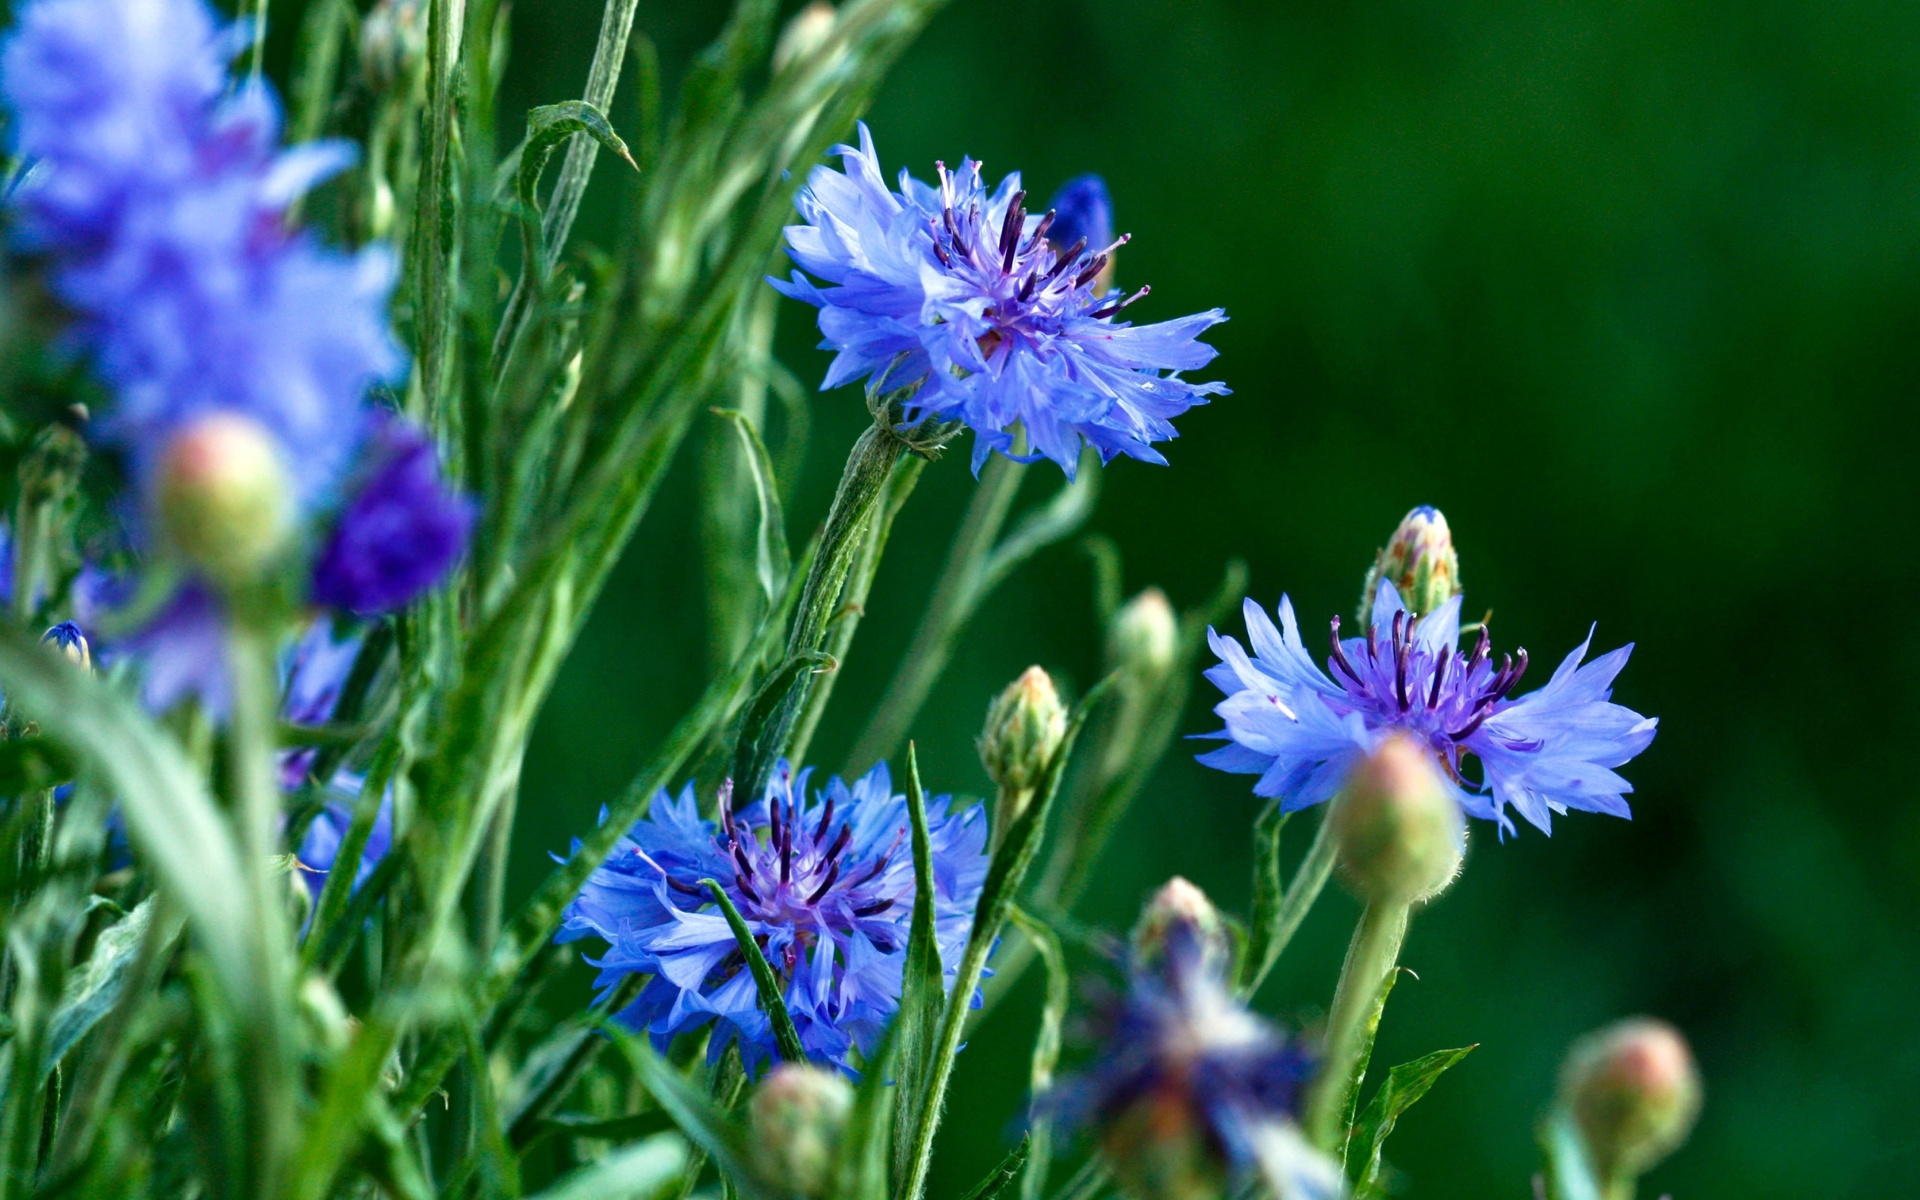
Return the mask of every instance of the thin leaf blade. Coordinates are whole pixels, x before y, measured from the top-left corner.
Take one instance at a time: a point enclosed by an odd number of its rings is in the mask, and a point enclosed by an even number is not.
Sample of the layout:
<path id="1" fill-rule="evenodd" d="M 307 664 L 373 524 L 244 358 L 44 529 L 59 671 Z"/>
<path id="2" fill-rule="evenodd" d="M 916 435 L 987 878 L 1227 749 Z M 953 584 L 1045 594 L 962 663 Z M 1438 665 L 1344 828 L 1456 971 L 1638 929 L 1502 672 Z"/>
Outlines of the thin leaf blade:
<path id="1" fill-rule="evenodd" d="M 1355 1124 L 1353 1135 L 1348 1144 L 1348 1173 L 1360 1195 L 1378 1193 L 1384 1143 L 1401 1117 L 1426 1094 L 1443 1073 L 1457 1064 L 1476 1048 L 1477 1044 L 1459 1048 L 1437 1051 L 1391 1068 L 1366 1109 Z M 1355 1150 L 1364 1151 L 1364 1157 L 1355 1157 Z"/>
<path id="2" fill-rule="evenodd" d="M 805 1062 L 807 1057 L 782 996 L 778 980 L 749 927 L 721 885 L 713 878 L 701 880 L 724 915 L 756 983 L 762 1007 L 769 1018 L 782 1061 L 797 1063 Z"/>

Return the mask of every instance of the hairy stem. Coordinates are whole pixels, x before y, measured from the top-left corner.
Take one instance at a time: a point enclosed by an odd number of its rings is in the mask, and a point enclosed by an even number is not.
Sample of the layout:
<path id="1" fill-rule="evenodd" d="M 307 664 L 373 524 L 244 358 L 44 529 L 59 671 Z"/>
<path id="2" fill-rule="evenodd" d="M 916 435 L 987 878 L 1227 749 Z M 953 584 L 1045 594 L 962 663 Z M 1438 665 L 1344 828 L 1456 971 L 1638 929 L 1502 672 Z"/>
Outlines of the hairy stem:
<path id="1" fill-rule="evenodd" d="M 1368 1038 L 1368 1024 L 1395 969 L 1408 924 L 1409 906 L 1403 903 L 1369 904 L 1358 922 L 1336 989 L 1328 1025 L 1325 1061 L 1307 1100 L 1305 1130 L 1312 1143 L 1336 1154 L 1346 1136 L 1341 1124 L 1358 1081 L 1356 1072 L 1365 1068 L 1360 1059 Z"/>

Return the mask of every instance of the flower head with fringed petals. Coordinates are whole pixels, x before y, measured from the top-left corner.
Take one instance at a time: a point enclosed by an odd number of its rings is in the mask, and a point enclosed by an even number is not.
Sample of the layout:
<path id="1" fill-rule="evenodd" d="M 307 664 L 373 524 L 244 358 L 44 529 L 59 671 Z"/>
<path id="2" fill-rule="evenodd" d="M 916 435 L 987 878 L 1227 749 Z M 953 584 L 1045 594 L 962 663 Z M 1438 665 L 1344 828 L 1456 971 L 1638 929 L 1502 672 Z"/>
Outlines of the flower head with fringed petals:
<path id="1" fill-rule="evenodd" d="M 885 185 L 871 137 L 863 123 L 858 147 L 836 146 L 845 172 L 817 166 L 795 203 L 807 224 L 787 227 L 789 254 L 800 269 L 788 281 L 770 280 L 784 295 L 818 306 L 823 348 L 838 351 L 823 388 L 870 376 L 888 389 L 920 384 L 906 404 L 907 419 L 961 420 L 976 433 L 975 470 L 993 450 L 1025 460 L 1050 458 L 1072 476 L 1082 445 L 1092 446 L 1106 462 L 1119 453 L 1159 464 L 1166 460 L 1149 444 L 1177 436 L 1170 420 L 1227 388 L 1216 382 L 1188 383 L 1178 373 L 1206 366 L 1216 353 L 1196 337 L 1226 317 L 1219 308 L 1167 322 L 1137 326 L 1118 318 L 1121 310 L 1149 293 L 1144 287 L 1130 295 L 1104 287 L 1103 274 L 1125 237 L 1098 247 L 1081 238 L 1064 247 L 1049 238 L 1056 214 L 1029 215 L 1017 172 L 988 192 L 978 163 L 967 158 L 955 172 L 939 164 L 937 188 L 900 173 L 898 192 Z M 1103 224 L 1076 214 L 1090 203 L 1085 179 L 1061 200 L 1090 232 Z"/>
<path id="2" fill-rule="evenodd" d="M 567 909 L 558 941 L 597 937 L 608 943 L 597 984 L 607 990 L 632 973 L 652 976 L 619 1018 L 630 1027 L 649 1032 L 662 1050 L 674 1035 L 713 1021 L 712 1059 L 737 1039 L 747 1070 L 756 1073 L 775 1051 L 774 1036 L 730 926 L 701 881 L 719 881 L 762 947 L 783 988 L 783 998 L 809 1056 L 852 1071 L 854 1051 L 869 1052 L 899 1004 L 915 890 L 906 797 L 895 794 L 884 762 L 850 785 L 836 777 L 808 797 L 809 770 L 796 773 L 782 760 L 763 798 L 740 809 L 723 793 L 718 824 L 701 818 L 691 784 L 675 799 L 663 790 Z M 986 822 L 980 805 L 950 812 L 946 797 L 934 797 L 928 813 L 936 901 L 935 928 L 943 962 L 959 963 L 987 869 Z"/>
<path id="3" fill-rule="evenodd" d="M 1243 607 L 1253 656 L 1234 639 L 1210 633 L 1210 644 L 1221 661 L 1206 674 L 1228 697 L 1215 708 L 1229 744 L 1200 757 L 1201 762 L 1231 772 L 1260 775 L 1255 794 L 1279 798 L 1287 812 L 1307 807 L 1334 796 L 1355 763 L 1396 730 L 1432 748 L 1464 812 L 1513 830 L 1509 806 L 1546 833 L 1553 814 L 1575 809 L 1628 817 L 1630 784 L 1614 770 L 1647 748 L 1658 723 L 1611 701 L 1611 683 L 1630 657 L 1631 643 L 1582 666 L 1592 636 L 1567 657 L 1544 687 L 1522 697 L 1512 695 L 1529 664 L 1524 648 L 1495 665 L 1484 625 L 1470 650 L 1459 650 L 1459 595 L 1428 615 L 1409 613 L 1391 581 L 1379 583 L 1366 636 L 1342 640 L 1334 618 L 1327 671 L 1318 668 L 1304 646 L 1289 599 L 1279 602 L 1279 629 L 1251 599 Z M 1481 780 L 1470 783 L 1468 757 L 1479 758 Z"/>

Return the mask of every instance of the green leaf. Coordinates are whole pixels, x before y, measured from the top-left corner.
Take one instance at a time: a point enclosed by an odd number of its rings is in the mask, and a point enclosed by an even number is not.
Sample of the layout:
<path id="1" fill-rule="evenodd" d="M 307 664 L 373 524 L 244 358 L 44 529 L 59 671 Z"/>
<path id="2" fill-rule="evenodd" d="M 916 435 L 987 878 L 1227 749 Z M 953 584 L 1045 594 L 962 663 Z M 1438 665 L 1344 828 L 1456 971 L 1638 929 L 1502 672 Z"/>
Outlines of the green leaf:
<path id="1" fill-rule="evenodd" d="M 841 1159 L 838 1165 L 838 1189 L 832 1194 L 852 1200 L 888 1200 L 888 1148 L 890 1128 L 900 1096 L 892 1081 L 896 1074 L 899 1025 L 898 1020 L 887 1028 L 879 1046 L 862 1062 L 863 1072 L 841 1144 Z"/>
<path id="2" fill-rule="evenodd" d="M 681 1075 L 643 1039 L 610 1022 L 602 1027 L 627 1059 L 641 1085 L 686 1138 L 712 1159 L 724 1176 L 728 1177 L 744 1200 L 767 1200 L 765 1192 L 748 1169 L 748 1143 L 744 1131 L 714 1104 L 706 1092 Z"/>
<path id="3" fill-rule="evenodd" d="M 1382 1165 L 1382 1149 L 1400 1117 L 1422 1098 L 1444 1072 L 1465 1058 L 1476 1046 L 1471 1045 L 1461 1048 L 1437 1051 L 1391 1068 L 1366 1109 L 1355 1124 L 1348 1146 L 1348 1173 L 1360 1195 L 1383 1194 L 1378 1186 Z M 1365 1158 L 1359 1158 L 1355 1151 L 1365 1151 Z"/>
<path id="4" fill-rule="evenodd" d="M 810 674 L 834 669 L 838 664 L 832 656 L 822 651 L 809 651 L 786 658 L 761 686 L 747 707 L 734 753 L 731 778 L 749 794 L 754 794 L 749 781 L 758 764 L 771 764 L 782 755 L 784 748 L 777 745 L 792 726 L 781 719 L 791 696 L 804 686 Z"/>
<path id="5" fill-rule="evenodd" d="M 661 1133 L 616 1150 L 596 1162 L 575 1171 L 552 1186 L 534 1194 L 529 1200 L 648 1200 L 665 1195 L 668 1188 L 676 1185 L 689 1157 L 686 1142 L 679 1134 Z"/>
<path id="6" fill-rule="evenodd" d="M 1273 944 L 1284 893 L 1281 875 L 1280 838 L 1289 814 L 1281 811 L 1278 800 L 1272 800 L 1261 813 L 1254 826 L 1254 846 L 1253 905 L 1243 953 L 1239 956 L 1235 987 L 1244 995 L 1249 992 L 1269 967 L 1268 951 Z"/>
<path id="7" fill-rule="evenodd" d="M 142 942 L 153 917 L 156 901 L 151 895 L 129 913 L 99 933 L 88 960 L 69 976 L 59 1005 L 52 1016 L 47 1056 L 42 1073 L 42 1082 L 55 1066 L 118 1002 L 137 963 Z M 168 943 L 178 934 L 177 925 L 167 936 Z"/>
<path id="8" fill-rule="evenodd" d="M 791 567 L 789 550 L 784 528 L 784 518 L 772 461 L 752 420 L 739 410 L 715 408 L 715 414 L 733 423 L 742 440 L 753 480 L 759 513 L 759 521 L 755 551 L 755 570 L 768 604 L 776 603 L 785 588 Z"/>
<path id="9" fill-rule="evenodd" d="M 1278 861 L 1256 839 L 1256 923 L 1262 921 L 1257 908 L 1264 887 L 1260 874 L 1271 869 L 1275 875 L 1274 910 L 1258 933 L 1250 933 L 1248 953 L 1243 958 L 1238 990 L 1243 999 L 1257 990 L 1278 959 L 1325 887 L 1335 862 L 1337 847 L 1327 816 L 1322 813 L 1312 842 L 1288 886 L 1281 893 L 1277 883 Z M 1266 832 L 1274 841 L 1273 852 L 1277 856 L 1279 829 L 1277 823 Z M 1262 937 L 1262 950 L 1256 955 L 1251 948 L 1254 936 Z"/>
<path id="10" fill-rule="evenodd" d="M 529 208 L 538 211 L 536 191 L 539 178 L 551 153 L 568 138 L 577 133 L 585 133 L 609 151 L 619 156 L 637 171 L 638 167 L 623 140 L 615 133 L 604 114 L 597 108 L 583 100 L 568 100 L 560 103 L 535 107 L 529 111 L 527 134 L 517 181 L 517 191 L 521 202 Z"/>
<path id="11" fill-rule="evenodd" d="M 70 753 L 57 744 L 41 737 L 23 737 L 0 742 L 0 796 L 15 796 L 28 792 L 50 789 L 72 780 L 76 765 Z"/>
<path id="12" fill-rule="evenodd" d="M 1398 967 L 1387 972 L 1384 982 L 1367 1018 L 1361 1036 L 1361 1043 L 1351 1071 L 1345 1083 L 1344 1097 L 1339 1109 L 1343 1121 L 1339 1129 L 1338 1143 L 1339 1156 L 1345 1164 L 1354 1146 L 1355 1120 L 1359 1094 L 1369 1066 L 1372 1050 L 1388 999 L 1403 971 Z"/>
<path id="13" fill-rule="evenodd" d="M 965 1195 L 964 1200 L 996 1200 L 1015 1176 L 1019 1174 L 1028 1157 L 1031 1139 L 1028 1135 L 984 1178 Z"/>
<path id="14" fill-rule="evenodd" d="M 896 1123 L 892 1165 L 896 1174 L 905 1171 L 915 1124 L 911 1115 L 919 1113 L 930 1074 L 935 1034 L 944 1001 L 944 970 L 936 937 L 934 879 L 925 795 L 919 773 L 916 747 L 909 742 L 906 755 L 907 791 L 915 872 L 915 902 L 912 915 L 901 1006 L 892 1030 L 899 1069 L 895 1105 L 903 1118 Z"/>
<path id="15" fill-rule="evenodd" d="M 1070 984 L 1060 939 L 1049 925 L 1016 905 L 1009 916 L 1034 945 L 1045 967 L 1046 992 L 1030 1064 L 1030 1094 L 1036 1103 L 1050 1090 L 1061 1046 L 1062 1029 L 1070 998 Z M 1029 1137 L 1031 1159 L 1021 1185 L 1022 1200 L 1039 1200 L 1045 1187 L 1050 1164 L 1052 1120 L 1036 1113 L 1032 1119 Z"/>
<path id="16" fill-rule="evenodd" d="M 784 1002 L 777 977 L 740 913 L 717 880 L 701 879 L 724 915 L 756 983 L 762 1008 L 768 1014 L 781 1058 L 786 1062 L 803 1063 L 808 1059 Z"/>

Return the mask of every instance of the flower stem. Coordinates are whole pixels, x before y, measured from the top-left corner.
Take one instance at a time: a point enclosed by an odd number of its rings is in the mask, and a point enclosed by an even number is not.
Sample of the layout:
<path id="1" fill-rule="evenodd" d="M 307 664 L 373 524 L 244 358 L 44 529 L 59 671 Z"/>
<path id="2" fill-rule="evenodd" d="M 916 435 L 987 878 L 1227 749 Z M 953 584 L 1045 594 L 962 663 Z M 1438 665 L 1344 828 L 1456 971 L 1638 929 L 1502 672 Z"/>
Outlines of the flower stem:
<path id="1" fill-rule="evenodd" d="M 1330 876 L 1337 854 L 1337 846 L 1327 813 L 1323 813 L 1314 838 L 1288 886 L 1278 908 L 1263 959 L 1241 991 L 1242 997 L 1249 997 L 1257 991 L 1322 892 Z"/>
<path id="2" fill-rule="evenodd" d="M 1359 920 L 1337 986 L 1328 1025 L 1326 1058 L 1308 1099 L 1305 1128 L 1310 1140 L 1321 1148 L 1337 1154 L 1346 1134 L 1341 1125 L 1364 1066 L 1363 1054 L 1371 1039 L 1369 1027 L 1389 979 L 1397 968 L 1398 955 L 1407 929 L 1410 909 L 1406 903 L 1370 904 Z"/>

